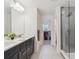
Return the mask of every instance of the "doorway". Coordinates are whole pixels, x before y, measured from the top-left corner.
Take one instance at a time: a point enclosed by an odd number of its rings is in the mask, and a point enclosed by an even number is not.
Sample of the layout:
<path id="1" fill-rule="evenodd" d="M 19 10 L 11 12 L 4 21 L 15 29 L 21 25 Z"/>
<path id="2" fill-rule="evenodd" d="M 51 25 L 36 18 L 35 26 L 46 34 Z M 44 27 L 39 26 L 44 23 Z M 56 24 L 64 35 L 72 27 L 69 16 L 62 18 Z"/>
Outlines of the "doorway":
<path id="1" fill-rule="evenodd" d="M 44 35 L 43 33 L 44 39 L 45 40 L 51 40 L 51 32 L 49 28 L 49 24 L 47 23 L 48 24 L 43 24 L 43 31 Z"/>

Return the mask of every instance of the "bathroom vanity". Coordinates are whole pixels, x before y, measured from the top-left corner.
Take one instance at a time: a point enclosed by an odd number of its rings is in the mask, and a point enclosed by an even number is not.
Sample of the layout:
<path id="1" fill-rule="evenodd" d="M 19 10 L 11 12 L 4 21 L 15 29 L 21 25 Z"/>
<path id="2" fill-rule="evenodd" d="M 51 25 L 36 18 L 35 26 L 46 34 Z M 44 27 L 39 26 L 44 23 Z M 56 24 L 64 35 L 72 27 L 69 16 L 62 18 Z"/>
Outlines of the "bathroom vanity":
<path id="1" fill-rule="evenodd" d="M 4 45 L 5 43 L 4 52 L 4 59 L 30 59 L 32 54 L 33 54 L 34 50 L 34 41 L 35 37 L 32 37 L 28 39 L 26 38 L 22 40 L 23 39 L 19 39 L 13 42 L 9 43 L 8 44 L 7 46 L 5 42 Z M 10 46 L 9 47 L 9 45 L 10 45 Z"/>

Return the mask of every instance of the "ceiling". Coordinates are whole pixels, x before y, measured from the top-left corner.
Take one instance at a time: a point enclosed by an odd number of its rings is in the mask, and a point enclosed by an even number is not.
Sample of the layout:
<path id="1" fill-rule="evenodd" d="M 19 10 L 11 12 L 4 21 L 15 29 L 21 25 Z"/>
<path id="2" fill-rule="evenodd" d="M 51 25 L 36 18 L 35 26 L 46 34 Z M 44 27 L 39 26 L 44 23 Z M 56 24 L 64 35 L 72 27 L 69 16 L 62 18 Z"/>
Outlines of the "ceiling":
<path id="1" fill-rule="evenodd" d="M 55 12 L 56 8 L 57 7 L 65 5 L 67 5 L 68 1 L 71 1 L 71 4 L 74 5 L 74 1 L 76 0 L 15 0 L 19 2 L 23 5 L 23 6 L 27 8 L 28 7 L 33 7 L 37 8 L 42 12 L 40 13 L 47 14 L 53 14 Z"/>
<path id="2" fill-rule="evenodd" d="M 74 1 L 76 0 L 14 0 L 17 1 L 21 4 L 26 8 L 31 7 L 38 8 L 40 12 L 40 13 L 45 14 L 54 14 L 56 10 L 56 6 L 57 7 L 68 5 L 68 3 L 67 5 L 68 1 L 70 1 L 72 6 L 76 5 L 75 4 Z M 5 6 L 4 4 L 5 11 L 9 11 L 8 13 L 10 13 L 10 8 L 9 4 L 7 2 L 10 0 L 4 0 L 4 2 Z M 7 3 L 5 3 L 5 2 L 6 2 Z"/>

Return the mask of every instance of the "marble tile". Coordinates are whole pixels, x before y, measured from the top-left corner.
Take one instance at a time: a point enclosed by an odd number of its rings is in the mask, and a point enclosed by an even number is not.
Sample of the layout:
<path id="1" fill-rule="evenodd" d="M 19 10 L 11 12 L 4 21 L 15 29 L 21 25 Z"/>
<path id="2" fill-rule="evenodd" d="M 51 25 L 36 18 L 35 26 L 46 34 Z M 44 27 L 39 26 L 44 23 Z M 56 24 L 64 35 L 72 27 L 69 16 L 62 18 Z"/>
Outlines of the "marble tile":
<path id="1" fill-rule="evenodd" d="M 48 45 L 48 41 L 46 45 L 46 43 L 43 45 L 38 53 L 34 53 L 31 58 L 32 59 L 64 59 L 61 55 L 57 53 L 56 49 L 54 48 L 49 44 Z"/>

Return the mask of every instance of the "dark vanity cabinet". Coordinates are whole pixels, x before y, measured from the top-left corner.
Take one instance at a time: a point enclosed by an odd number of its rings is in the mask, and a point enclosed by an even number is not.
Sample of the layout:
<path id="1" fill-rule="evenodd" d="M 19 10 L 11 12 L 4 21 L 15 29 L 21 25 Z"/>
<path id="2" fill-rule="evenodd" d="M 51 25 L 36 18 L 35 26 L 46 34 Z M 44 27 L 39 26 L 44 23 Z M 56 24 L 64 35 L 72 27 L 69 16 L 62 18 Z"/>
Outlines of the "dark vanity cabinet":
<path id="1" fill-rule="evenodd" d="M 26 47 L 25 44 L 27 42 L 24 42 L 20 44 L 19 47 L 19 59 L 26 59 L 26 49 L 27 45 Z"/>
<path id="2" fill-rule="evenodd" d="M 32 54 L 33 54 L 34 50 L 34 39 L 36 38 L 33 37 L 23 42 L 12 48 L 4 52 L 4 59 L 30 59 Z"/>
<path id="3" fill-rule="evenodd" d="M 4 59 L 19 59 L 18 48 L 18 46 L 16 46 L 12 48 L 6 51 L 5 51 L 4 55 Z"/>
<path id="4" fill-rule="evenodd" d="M 27 48 L 26 47 L 27 55 L 27 59 L 31 59 L 30 58 L 34 51 L 34 38 L 34 37 L 30 39 L 32 40 L 28 40 L 26 44 Z"/>

